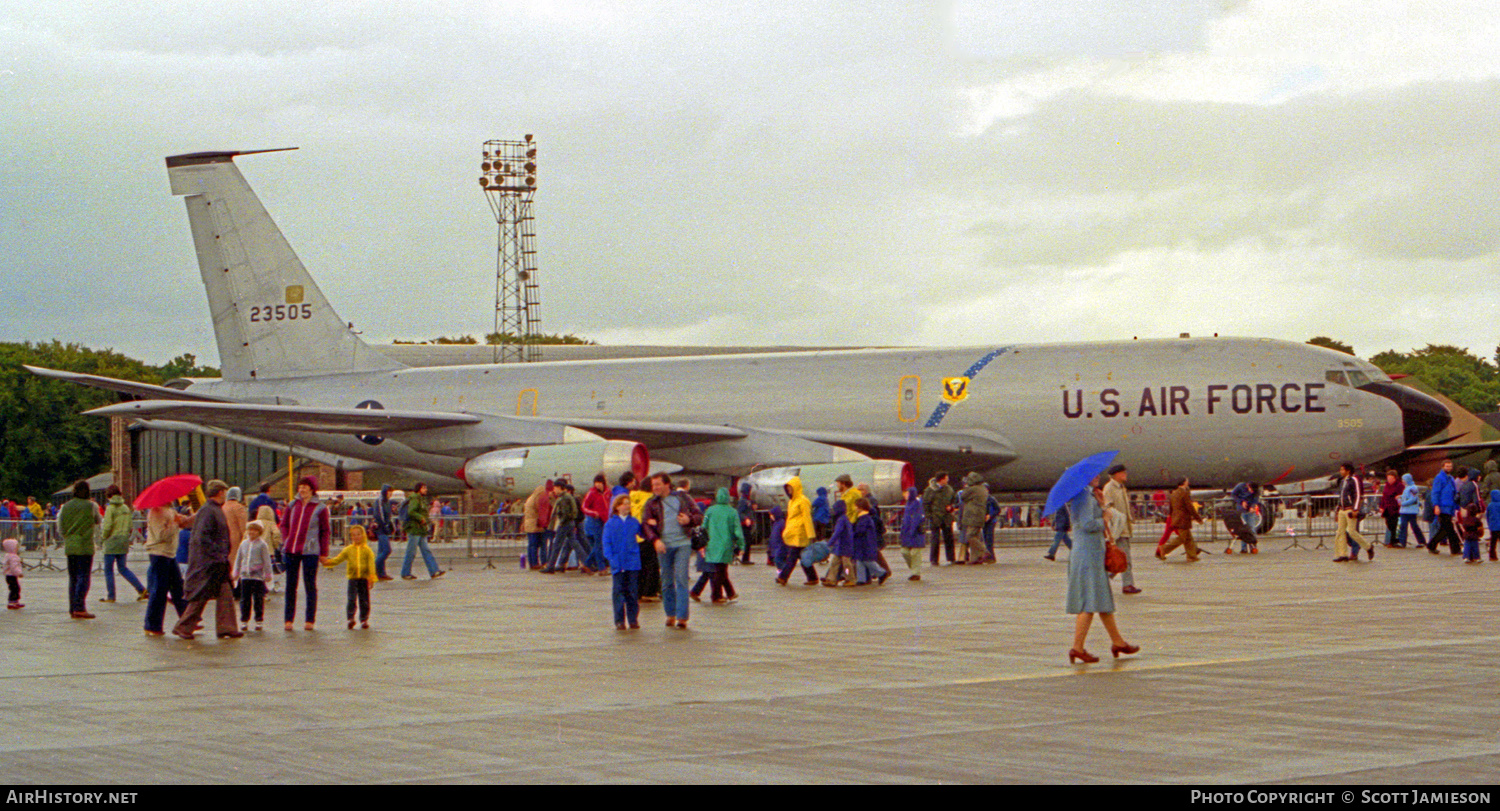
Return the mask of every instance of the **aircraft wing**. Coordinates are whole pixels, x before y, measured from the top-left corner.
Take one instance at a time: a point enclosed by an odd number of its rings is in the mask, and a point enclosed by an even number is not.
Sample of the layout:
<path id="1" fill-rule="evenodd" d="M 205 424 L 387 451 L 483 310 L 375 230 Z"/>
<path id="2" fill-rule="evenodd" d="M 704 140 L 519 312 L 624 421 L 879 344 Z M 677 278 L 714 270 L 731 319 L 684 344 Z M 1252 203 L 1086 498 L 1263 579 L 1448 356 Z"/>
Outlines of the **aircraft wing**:
<path id="1" fill-rule="evenodd" d="M 497 416 L 454 412 L 394 409 L 330 408 L 249 403 L 171 401 L 154 399 L 122 403 L 96 408 L 86 414 L 181 422 L 221 429 L 260 431 L 303 431 L 327 434 L 393 436 L 420 451 L 464 455 L 507 445 L 535 445 L 603 438 L 635 441 L 658 449 L 746 436 L 744 431 L 723 426 L 623 421 L 619 420 Z"/>
<path id="2" fill-rule="evenodd" d="M 135 424 L 149 430 L 185 432 L 239 443 L 275 452 L 284 455 L 289 453 L 295 456 L 309 458 L 329 466 L 351 471 L 367 470 L 379 465 L 368 460 L 332 453 L 300 445 L 274 442 L 245 434 L 193 423 L 154 419 L 150 420 L 140 420 Z"/>
<path id="3" fill-rule="evenodd" d="M 989 431 L 959 432 L 919 430 L 890 434 L 853 432 L 805 431 L 779 431 L 810 441 L 842 447 L 875 458 L 895 458 L 919 464 L 925 463 L 940 467 L 986 469 L 1010 463 L 1020 456 L 1003 436 Z"/>
<path id="4" fill-rule="evenodd" d="M 143 400 L 105 406 L 84 412 L 91 415 L 179 421 L 230 429 L 236 428 L 258 430 L 272 429 L 341 434 L 384 434 L 473 425 L 484 421 L 479 416 L 455 412 L 375 409 L 348 409 L 223 402 L 191 402 L 172 400 Z"/>
<path id="5" fill-rule="evenodd" d="M 747 436 L 746 432 L 733 427 L 704 424 L 632 421 L 597 418 L 570 418 L 516 417 L 520 421 L 561 424 L 588 431 L 604 438 L 639 442 L 654 450 L 677 447 L 721 440 L 741 439 Z"/>
<path id="6" fill-rule="evenodd" d="M 42 377 L 61 380 L 87 386 L 155 400 L 193 401 L 198 402 L 226 402 L 222 399 L 155 385 L 100 376 L 63 371 L 24 365 L 25 370 Z"/>
<path id="7" fill-rule="evenodd" d="M 753 433 L 779 434 L 852 451 L 873 458 L 894 458 L 949 467 L 992 468 L 1015 460 L 1019 455 L 1004 437 L 992 432 L 951 432 L 922 430 L 891 434 L 876 433 L 757 429 L 746 430 L 726 425 L 663 423 L 585 418 L 556 418 L 556 422 L 589 431 L 607 439 L 619 439 L 639 442 L 656 451 L 727 440 L 750 440 Z M 522 418 L 517 419 L 553 421 L 547 418 Z"/>

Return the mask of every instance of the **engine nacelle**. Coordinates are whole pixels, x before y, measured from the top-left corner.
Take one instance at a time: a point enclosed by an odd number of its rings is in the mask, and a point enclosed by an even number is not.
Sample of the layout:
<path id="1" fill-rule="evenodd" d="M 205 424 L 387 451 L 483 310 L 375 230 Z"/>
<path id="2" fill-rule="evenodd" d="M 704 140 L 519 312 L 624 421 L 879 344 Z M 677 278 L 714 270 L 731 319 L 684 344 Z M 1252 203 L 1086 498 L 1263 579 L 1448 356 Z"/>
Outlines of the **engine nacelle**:
<path id="1" fill-rule="evenodd" d="M 574 482 L 576 488 L 585 486 L 602 471 L 612 485 L 627 470 L 644 480 L 651 466 L 647 449 L 639 443 L 619 440 L 602 441 L 553 444 L 491 451 L 468 460 L 457 475 L 468 487 L 486 490 L 504 496 L 525 496 L 548 479 Z"/>
<path id="2" fill-rule="evenodd" d="M 884 506 L 898 505 L 904 501 L 906 488 L 915 485 L 915 473 L 910 463 L 892 460 L 868 460 L 857 462 L 808 465 L 772 468 L 757 471 L 740 480 L 741 484 L 748 483 L 751 487 L 751 499 L 760 507 L 785 506 L 788 500 L 783 487 L 794 476 L 800 477 L 804 493 L 810 498 L 814 497 L 817 487 L 827 487 L 832 494 L 835 490 L 834 481 L 840 474 L 849 474 L 855 485 L 868 483 L 875 501 Z"/>

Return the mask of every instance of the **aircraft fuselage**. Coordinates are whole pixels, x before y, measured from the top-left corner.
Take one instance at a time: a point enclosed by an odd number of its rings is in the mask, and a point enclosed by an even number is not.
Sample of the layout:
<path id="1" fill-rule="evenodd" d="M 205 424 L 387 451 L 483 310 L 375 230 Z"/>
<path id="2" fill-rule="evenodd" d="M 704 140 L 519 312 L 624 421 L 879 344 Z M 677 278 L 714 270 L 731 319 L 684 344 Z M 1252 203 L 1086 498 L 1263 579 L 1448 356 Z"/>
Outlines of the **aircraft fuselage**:
<path id="1" fill-rule="evenodd" d="M 1118 450 L 1137 487 L 1165 487 L 1187 475 L 1195 484 L 1225 485 L 1244 480 L 1302 479 L 1334 472 L 1342 461 L 1371 461 L 1403 449 L 1402 410 L 1389 399 L 1350 386 L 1345 371 L 1380 372 L 1348 356 L 1304 344 L 1266 339 L 1212 338 L 940 349 L 894 349 L 442 367 L 244 382 L 202 381 L 190 390 L 234 399 L 346 408 L 373 401 L 386 408 L 432 409 L 480 414 L 675 422 L 821 431 L 857 430 L 898 435 L 928 429 L 999 434 L 1015 449 L 1016 461 L 983 471 L 995 487 L 1015 491 L 1047 489 L 1067 462 L 1103 450 Z M 391 439 L 373 447 L 354 438 L 303 433 L 297 443 L 394 465 L 448 472 L 462 460 L 414 452 Z M 672 462 L 671 448 L 653 452 L 653 457 Z"/>

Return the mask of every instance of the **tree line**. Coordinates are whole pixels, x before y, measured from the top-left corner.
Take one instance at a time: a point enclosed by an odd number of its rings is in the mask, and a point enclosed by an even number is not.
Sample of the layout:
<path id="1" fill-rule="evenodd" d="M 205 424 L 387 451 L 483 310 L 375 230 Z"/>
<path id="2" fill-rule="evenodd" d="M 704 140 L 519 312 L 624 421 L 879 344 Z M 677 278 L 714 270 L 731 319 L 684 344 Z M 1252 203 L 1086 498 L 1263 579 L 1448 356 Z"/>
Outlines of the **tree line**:
<path id="1" fill-rule="evenodd" d="M 108 420 L 82 415 L 83 411 L 117 402 L 120 395 L 33 375 L 22 364 L 80 373 L 91 374 L 159 385 L 178 377 L 219 376 L 216 369 L 198 365 L 194 354 L 184 354 L 160 366 L 153 366 L 111 350 L 99 350 L 54 340 L 50 343 L 0 343 L 0 498 L 21 499 L 30 494 L 42 499 L 75 481 L 110 469 Z"/>
<path id="2" fill-rule="evenodd" d="M 1378 353 L 1367 360 L 1389 375 L 1403 374 L 1419 378 L 1440 393 L 1473 413 L 1486 413 L 1500 410 L 1500 345 L 1492 359 L 1481 358 L 1457 346 L 1429 344 L 1422 348 L 1404 353 L 1389 350 Z M 1335 339 L 1319 336 L 1306 342 L 1354 355 L 1354 348 Z"/>

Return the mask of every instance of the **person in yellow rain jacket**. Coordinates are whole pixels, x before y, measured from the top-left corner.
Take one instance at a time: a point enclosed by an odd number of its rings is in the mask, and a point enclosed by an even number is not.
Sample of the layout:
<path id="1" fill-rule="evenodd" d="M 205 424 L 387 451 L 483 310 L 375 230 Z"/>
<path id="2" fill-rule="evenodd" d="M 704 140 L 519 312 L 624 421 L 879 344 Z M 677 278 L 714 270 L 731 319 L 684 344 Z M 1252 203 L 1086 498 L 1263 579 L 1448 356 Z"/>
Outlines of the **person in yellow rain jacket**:
<path id="1" fill-rule="evenodd" d="M 784 563 L 775 581 L 780 585 L 786 585 L 793 568 L 801 562 L 801 553 L 815 537 L 815 527 L 812 517 L 812 504 L 803 492 L 800 477 L 792 477 L 784 487 L 788 500 L 785 526 L 782 536 L 782 543 L 787 547 Z M 816 570 L 810 565 L 803 565 L 807 585 L 818 585 L 819 579 Z"/>
<path id="2" fill-rule="evenodd" d="M 368 630 L 371 607 L 370 589 L 377 580 L 374 552 L 369 547 L 365 530 L 361 525 L 350 525 L 347 531 L 349 544 L 336 556 L 323 562 L 326 567 L 333 567 L 345 561 L 348 584 L 346 610 L 348 628 L 353 629 L 355 624 L 356 605 L 359 610 L 360 627 Z"/>

